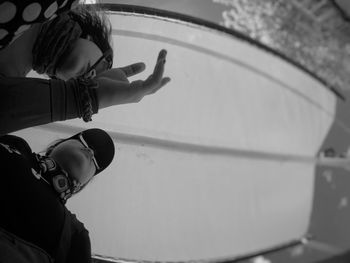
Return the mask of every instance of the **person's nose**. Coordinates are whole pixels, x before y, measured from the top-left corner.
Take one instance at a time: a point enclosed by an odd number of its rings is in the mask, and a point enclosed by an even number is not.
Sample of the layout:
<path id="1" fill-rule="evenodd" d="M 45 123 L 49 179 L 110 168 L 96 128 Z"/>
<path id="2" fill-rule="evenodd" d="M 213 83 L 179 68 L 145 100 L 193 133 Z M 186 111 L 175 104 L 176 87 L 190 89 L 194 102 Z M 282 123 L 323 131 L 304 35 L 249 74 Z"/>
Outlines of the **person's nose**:
<path id="1" fill-rule="evenodd" d="M 94 151 L 92 149 L 88 148 L 88 150 L 93 158 L 94 155 Z"/>
<path id="2" fill-rule="evenodd" d="M 94 155 L 94 151 L 93 150 L 89 148 L 86 148 L 84 149 L 88 154 L 91 159 Z"/>

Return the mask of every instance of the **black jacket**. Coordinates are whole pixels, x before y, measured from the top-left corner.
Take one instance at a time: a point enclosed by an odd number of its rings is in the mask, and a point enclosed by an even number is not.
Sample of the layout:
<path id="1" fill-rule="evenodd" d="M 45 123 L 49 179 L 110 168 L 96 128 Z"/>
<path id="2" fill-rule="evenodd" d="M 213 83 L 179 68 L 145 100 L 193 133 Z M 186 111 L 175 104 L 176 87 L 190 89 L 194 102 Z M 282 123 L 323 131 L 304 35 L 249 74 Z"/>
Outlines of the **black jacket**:
<path id="1" fill-rule="evenodd" d="M 1 180 L 0 200 L 1 206 L 0 227 L 33 244 L 45 250 L 53 258 L 58 262 L 91 262 L 91 252 L 89 235 L 83 224 L 61 203 L 58 197 L 51 187 L 36 175 L 37 163 L 29 146 L 24 140 L 18 137 L 10 135 L 0 136 L 0 164 L 1 170 L 0 174 Z"/>

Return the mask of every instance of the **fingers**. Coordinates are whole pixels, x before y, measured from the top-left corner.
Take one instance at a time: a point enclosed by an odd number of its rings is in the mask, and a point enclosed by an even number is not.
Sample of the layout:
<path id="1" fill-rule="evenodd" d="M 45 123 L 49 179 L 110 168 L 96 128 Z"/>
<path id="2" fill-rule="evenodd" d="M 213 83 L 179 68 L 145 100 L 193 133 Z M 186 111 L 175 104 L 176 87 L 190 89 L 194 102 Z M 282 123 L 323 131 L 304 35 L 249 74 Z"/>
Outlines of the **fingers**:
<path id="1" fill-rule="evenodd" d="M 166 59 L 167 51 L 163 49 L 159 53 L 156 65 L 155 66 L 153 73 L 146 79 L 143 86 L 147 91 L 148 94 L 152 94 L 154 93 L 170 81 L 170 78 L 166 77 L 167 78 L 163 78 L 164 71 Z"/>
<path id="2" fill-rule="evenodd" d="M 165 60 L 161 59 L 163 60 L 159 60 L 156 65 L 154 70 L 153 75 L 152 73 L 155 82 L 158 82 L 162 77 L 164 73 Z"/>
<path id="3" fill-rule="evenodd" d="M 161 50 L 159 53 L 155 67 L 153 73 L 144 81 L 138 80 L 130 83 L 130 87 L 133 93 L 138 94 L 138 95 L 140 99 L 147 95 L 149 95 L 155 93 L 170 81 L 170 77 L 163 77 L 164 70 L 166 59 L 166 54 L 167 54 L 166 50 Z"/>
<path id="4" fill-rule="evenodd" d="M 137 74 L 141 72 L 145 69 L 145 64 L 142 62 L 138 62 L 140 63 L 135 63 L 124 67 L 118 68 L 121 70 L 125 73 L 126 77 L 129 77 Z"/>
<path id="5" fill-rule="evenodd" d="M 156 83 L 162 79 L 164 71 L 164 68 L 166 60 L 167 51 L 163 49 L 159 53 L 156 65 L 153 72 L 152 77 Z"/>
<path id="6" fill-rule="evenodd" d="M 161 86 L 163 86 L 167 84 L 167 83 L 171 81 L 172 80 L 168 77 L 166 77 L 162 79 L 161 82 Z"/>
<path id="7" fill-rule="evenodd" d="M 141 87 L 144 91 L 146 96 L 146 94 L 148 95 L 156 93 L 159 90 L 169 82 L 170 82 L 171 79 L 169 77 L 165 77 L 164 79 L 163 77 L 157 85 L 148 85 L 144 82 L 138 84 L 141 84 L 142 85 L 138 87 Z"/>
<path id="8" fill-rule="evenodd" d="M 166 59 L 167 51 L 164 49 L 163 49 L 159 52 L 158 56 L 157 61 L 164 59 L 165 60 Z"/>
<path id="9" fill-rule="evenodd" d="M 130 88 L 136 90 L 134 89 L 139 89 L 139 90 L 143 89 L 144 83 L 145 82 L 141 80 L 137 80 L 130 83 Z"/>

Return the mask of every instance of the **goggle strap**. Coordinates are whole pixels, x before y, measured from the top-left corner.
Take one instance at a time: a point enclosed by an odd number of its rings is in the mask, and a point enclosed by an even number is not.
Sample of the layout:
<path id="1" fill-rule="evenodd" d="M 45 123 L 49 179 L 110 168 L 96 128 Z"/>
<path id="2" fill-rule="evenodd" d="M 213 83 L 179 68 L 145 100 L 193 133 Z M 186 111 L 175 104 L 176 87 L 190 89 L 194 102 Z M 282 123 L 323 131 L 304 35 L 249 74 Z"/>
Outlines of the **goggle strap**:
<path id="1" fill-rule="evenodd" d="M 90 149 L 89 145 L 87 144 L 82 135 L 81 133 L 79 136 L 79 138 L 80 140 L 85 147 Z M 100 171 L 100 168 L 94 155 L 92 158 L 92 159 L 98 171 L 99 169 Z"/>

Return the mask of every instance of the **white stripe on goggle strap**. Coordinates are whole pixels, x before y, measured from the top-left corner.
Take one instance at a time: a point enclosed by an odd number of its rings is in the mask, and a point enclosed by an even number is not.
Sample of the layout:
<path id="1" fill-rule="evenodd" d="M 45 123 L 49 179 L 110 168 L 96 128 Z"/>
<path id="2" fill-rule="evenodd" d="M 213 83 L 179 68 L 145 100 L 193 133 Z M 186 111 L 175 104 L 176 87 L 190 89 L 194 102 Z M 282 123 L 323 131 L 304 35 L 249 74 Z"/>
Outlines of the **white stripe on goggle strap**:
<path id="1" fill-rule="evenodd" d="M 80 140 L 85 147 L 93 151 L 93 154 L 94 152 L 88 145 L 84 139 L 81 133 L 79 136 L 79 138 Z M 97 170 L 100 170 L 100 168 L 94 155 L 93 155 L 92 159 L 95 165 Z"/>

